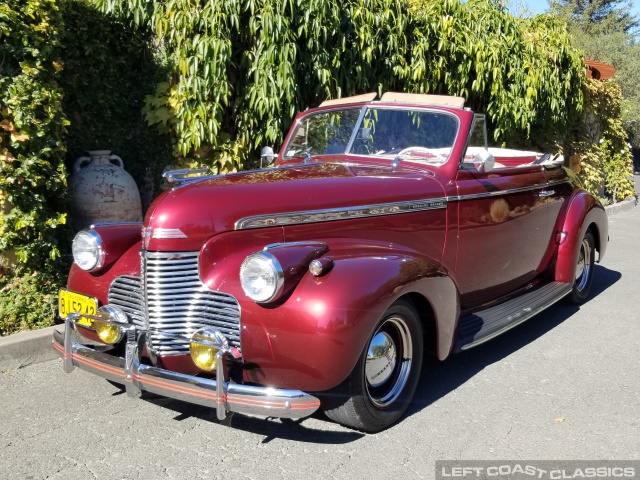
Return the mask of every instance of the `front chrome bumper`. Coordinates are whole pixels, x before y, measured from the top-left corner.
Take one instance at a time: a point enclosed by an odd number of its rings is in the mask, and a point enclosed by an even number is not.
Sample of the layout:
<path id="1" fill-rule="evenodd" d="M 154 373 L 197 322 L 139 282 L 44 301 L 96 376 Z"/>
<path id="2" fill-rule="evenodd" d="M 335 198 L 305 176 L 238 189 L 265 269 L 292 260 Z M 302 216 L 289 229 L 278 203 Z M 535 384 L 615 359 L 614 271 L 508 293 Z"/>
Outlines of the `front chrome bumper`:
<path id="1" fill-rule="evenodd" d="M 135 334 L 133 330 L 127 337 L 125 358 L 113 356 L 100 350 L 100 347 L 89 346 L 74 342 L 72 334 L 81 315 L 73 314 L 66 317 L 64 332 L 54 331 L 53 346 L 62 356 L 65 372 L 70 373 L 77 367 L 117 383 L 123 384 L 129 396 L 140 397 L 142 390 L 172 398 L 208 407 L 216 407 L 218 419 L 223 420 L 229 412 L 234 412 L 296 419 L 308 416 L 318 409 L 320 403 L 317 398 L 302 391 L 236 384 L 226 381 L 225 361 L 222 357 L 216 375 L 216 380 L 183 374 L 147 365 L 141 364 L 141 355 L 145 340 L 144 333 Z"/>

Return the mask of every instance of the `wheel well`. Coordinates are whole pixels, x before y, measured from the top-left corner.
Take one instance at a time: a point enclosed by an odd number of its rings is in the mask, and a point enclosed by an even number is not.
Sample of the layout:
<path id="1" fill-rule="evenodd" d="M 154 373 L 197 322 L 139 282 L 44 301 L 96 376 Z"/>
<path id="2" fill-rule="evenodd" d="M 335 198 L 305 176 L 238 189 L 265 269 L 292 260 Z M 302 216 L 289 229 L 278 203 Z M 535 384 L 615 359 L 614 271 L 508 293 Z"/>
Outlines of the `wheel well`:
<path id="1" fill-rule="evenodd" d="M 598 257 L 600 254 L 600 243 L 601 241 L 599 231 L 597 226 L 595 223 L 591 223 L 588 228 L 587 231 L 591 231 L 592 234 L 594 239 L 595 247 L 595 248 L 598 252 Z"/>
<path id="2" fill-rule="evenodd" d="M 425 352 L 435 356 L 437 351 L 437 334 L 435 316 L 433 309 L 428 300 L 420 294 L 414 292 L 404 296 L 401 298 L 411 302 L 414 306 L 418 314 L 423 327 L 424 341 L 424 348 Z"/>

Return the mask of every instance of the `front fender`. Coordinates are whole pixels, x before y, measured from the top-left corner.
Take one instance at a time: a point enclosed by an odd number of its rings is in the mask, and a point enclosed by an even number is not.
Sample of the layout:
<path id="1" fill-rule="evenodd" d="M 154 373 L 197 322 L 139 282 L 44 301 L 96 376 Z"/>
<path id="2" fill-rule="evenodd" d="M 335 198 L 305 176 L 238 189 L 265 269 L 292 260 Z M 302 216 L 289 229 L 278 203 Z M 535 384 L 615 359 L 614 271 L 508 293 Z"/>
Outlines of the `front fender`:
<path id="1" fill-rule="evenodd" d="M 608 222 L 606 213 L 600 202 L 590 194 L 584 191 L 579 191 L 570 201 L 562 226 L 559 230 L 565 234 L 558 247 L 558 251 L 555 276 L 555 280 L 559 282 L 573 283 L 575 276 L 575 271 L 581 242 L 587 230 L 592 229 L 599 254 L 598 261 L 600 262 L 604 256 L 608 241 Z"/>
<path id="2" fill-rule="evenodd" d="M 308 391 L 321 391 L 335 387 L 347 377 L 354 367 L 376 325 L 388 307 L 404 295 L 415 293 L 424 296 L 433 308 L 436 319 L 439 357 L 447 357 L 451 347 L 459 308 L 457 288 L 445 269 L 436 260 L 403 251 L 394 251 L 387 246 L 385 250 L 373 249 L 347 252 L 332 248 L 327 255 L 335 262 L 333 268 L 324 276 L 314 277 L 307 272 L 285 302 L 277 306 L 262 306 L 252 302 L 242 301 L 242 347 L 244 360 L 255 366 L 247 371 L 245 379 L 256 383 L 277 385 L 282 388 L 295 388 Z"/>

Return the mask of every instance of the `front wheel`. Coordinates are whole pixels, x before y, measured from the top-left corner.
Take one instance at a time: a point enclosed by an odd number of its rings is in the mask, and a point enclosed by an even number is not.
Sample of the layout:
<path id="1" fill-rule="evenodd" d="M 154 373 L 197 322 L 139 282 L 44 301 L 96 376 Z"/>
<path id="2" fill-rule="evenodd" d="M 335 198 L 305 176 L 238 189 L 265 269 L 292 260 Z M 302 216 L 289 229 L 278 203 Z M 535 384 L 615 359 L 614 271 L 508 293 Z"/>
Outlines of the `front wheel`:
<path id="1" fill-rule="evenodd" d="M 385 429 L 399 419 L 409 406 L 418 382 L 423 358 L 423 340 L 421 324 L 414 308 L 410 303 L 399 301 L 387 310 L 369 338 L 365 347 L 355 367 L 347 379 L 323 399 L 323 410 L 329 418 L 345 426 L 372 433 Z"/>
<path id="2" fill-rule="evenodd" d="M 567 298 L 570 303 L 578 305 L 585 302 L 589 294 L 593 280 L 593 276 L 595 255 L 595 242 L 592 232 L 588 229 L 581 243 L 576 266 L 575 278 L 573 288 Z"/>

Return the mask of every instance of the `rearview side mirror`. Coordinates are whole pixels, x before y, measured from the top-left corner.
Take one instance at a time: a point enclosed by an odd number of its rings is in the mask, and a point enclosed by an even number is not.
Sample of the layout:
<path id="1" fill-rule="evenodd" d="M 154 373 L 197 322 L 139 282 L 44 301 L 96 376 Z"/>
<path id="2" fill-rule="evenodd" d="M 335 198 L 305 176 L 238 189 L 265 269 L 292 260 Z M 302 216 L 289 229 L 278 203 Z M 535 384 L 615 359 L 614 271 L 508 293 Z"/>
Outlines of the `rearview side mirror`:
<path id="1" fill-rule="evenodd" d="M 487 150 L 482 150 L 475 154 L 473 161 L 475 167 L 477 171 L 482 172 L 489 172 L 494 168 L 495 164 L 495 159 L 493 155 Z"/>

